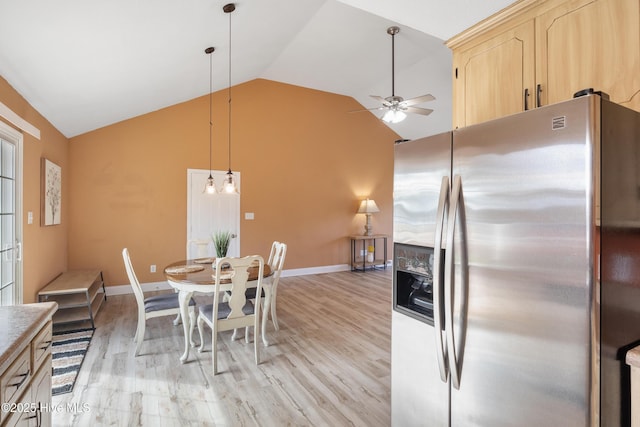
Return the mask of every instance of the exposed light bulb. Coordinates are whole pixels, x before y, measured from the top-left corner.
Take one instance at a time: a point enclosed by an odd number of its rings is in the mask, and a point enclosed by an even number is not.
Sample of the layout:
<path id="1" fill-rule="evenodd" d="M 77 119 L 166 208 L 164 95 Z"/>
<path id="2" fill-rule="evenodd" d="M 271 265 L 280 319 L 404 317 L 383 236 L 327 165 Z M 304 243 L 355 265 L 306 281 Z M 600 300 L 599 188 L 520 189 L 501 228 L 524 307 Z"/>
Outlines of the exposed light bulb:
<path id="1" fill-rule="evenodd" d="M 226 175 L 223 185 L 223 191 L 226 193 L 238 193 L 236 185 L 231 171 L 230 169 Z"/>
<path id="2" fill-rule="evenodd" d="M 205 192 L 208 194 L 214 194 L 217 192 L 216 190 L 214 178 L 210 175 L 205 186 Z"/>

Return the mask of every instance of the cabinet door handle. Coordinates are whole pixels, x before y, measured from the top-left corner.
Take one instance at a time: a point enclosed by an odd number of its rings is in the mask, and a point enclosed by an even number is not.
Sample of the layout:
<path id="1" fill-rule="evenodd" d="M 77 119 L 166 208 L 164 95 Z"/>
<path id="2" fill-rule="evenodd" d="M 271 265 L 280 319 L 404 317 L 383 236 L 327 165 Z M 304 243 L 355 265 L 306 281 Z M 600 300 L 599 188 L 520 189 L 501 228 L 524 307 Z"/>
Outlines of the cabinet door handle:
<path id="1" fill-rule="evenodd" d="M 536 108 L 539 107 L 541 107 L 541 93 L 542 91 L 541 84 L 537 84 L 536 89 Z"/>
<path id="2" fill-rule="evenodd" d="M 17 383 L 11 384 L 8 385 L 11 387 L 15 387 L 18 389 L 22 386 L 29 376 L 30 374 L 30 370 L 27 370 L 26 373 L 20 374 L 16 376 L 21 377 L 23 378 Z"/>
<path id="3" fill-rule="evenodd" d="M 530 89 L 526 88 L 524 90 L 524 109 L 525 111 L 529 110 L 528 102 L 529 94 L 529 90 Z"/>
<path id="4" fill-rule="evenodd" d="M 47 350 L 52 343 L 52 341 L 50 340 L 46 341 L 45 341 L 41 344 L 44 344 L 44 346 L 41 346 L 39 349 L 44 351 Z"/>

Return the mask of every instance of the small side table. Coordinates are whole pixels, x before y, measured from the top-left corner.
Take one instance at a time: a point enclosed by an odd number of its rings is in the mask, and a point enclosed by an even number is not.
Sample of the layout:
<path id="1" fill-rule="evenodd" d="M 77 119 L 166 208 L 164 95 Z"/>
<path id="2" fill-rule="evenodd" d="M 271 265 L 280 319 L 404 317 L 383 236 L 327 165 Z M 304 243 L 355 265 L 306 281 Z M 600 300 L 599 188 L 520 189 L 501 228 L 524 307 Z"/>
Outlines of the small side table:
<path id="1" fill-rule="evenodd" d="M 388 236 L 381 234 L 375 234 L 370 236 L 362 235 L 355 235 L 349 236 L 351 243 L 351 271 L 366 271 L 367 268 L 374 269 L 378 267 L 382 267 L 386 269 L 388 260 L 387 251 L 387 242 Z M 374 249 L 372 261 L 368 260 L 367 252 L 368 246 L 373 246 Z M 382 251 L 381 251 L 376 241 L 382 240 Z"/>
<path id="2" fill-rule="evenodd" d="M 95 269 L 73 270 L 62 273 L 37 293 L 39 302 L 54 301 L 58 303 L 58 309 L 53 316 L 53 326 L 66 323 L 91 321 L 91 327 L 95 330 L 95 317 L 102 304 L 106 299 L 106 293 L 104 281 L 101 270 Z"/>

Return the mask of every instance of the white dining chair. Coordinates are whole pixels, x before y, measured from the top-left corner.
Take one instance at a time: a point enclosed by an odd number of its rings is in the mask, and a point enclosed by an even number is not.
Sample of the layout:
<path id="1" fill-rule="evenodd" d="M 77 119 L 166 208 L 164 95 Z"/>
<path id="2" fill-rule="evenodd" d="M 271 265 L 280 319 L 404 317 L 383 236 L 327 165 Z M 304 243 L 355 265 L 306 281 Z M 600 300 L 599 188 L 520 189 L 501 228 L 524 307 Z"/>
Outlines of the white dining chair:
<path id="1" fill-rule="evenodd" d="M 264 308 L 269 310 L 275 330 L 279 330 L 279 326 L 277 318 L 276 304 L 277 300 L 277 288 L 282 271 L 287 251 L 287 245 L 277 241 L 273 241 L 268 263 L 273 273 L 271 276 L 266 279 L 268 283 L 264 285 L 271 287 L 271 298 L 270 307 Z M 255 299 L 256 293 L 255 288 L 249 288 L 247 291 L 247 298 Z M 265 296 L 263 291 L 262 296 L 262 301 L 264 301 Z"/>
<path id="2" fill-rule="evenodd" d="M 258 267 L 258 273 L 256 283 L 258 293 L 262 291 L 262 282 L 264 267 L 264 259 L 258 255 L 254 255 L 241 258 L 227 257 L 216 260 L 215 269 L 215 290 L 212 304 L 199 307 L 198 320 L 198 328 L 201 344 L 199 349 L 200 353 L 204 350 L 203 327 L 206 323 L 212 330 L 212 348 L 213 374 L 217 375 L 217 338 L 218 332 L 245 327 L 245 341 L 249 343 L 249 329 L 252 325 L 254 329 L 254 343 L 255 363 L 260 364 L 258 340 L 260 316 L 260 304 L 254 304 L 246 298 L 245 294 L 249 277 L 249 267 Z M 232 292 L 222 301 L 226 288 Z M 224 281 L 231 284 L 222 283 Z"/>
<path id="3" fill-rule="evenodd" d="M 287 248 L 287 244 L 275 241 L 272 244 L 267 264 L 268 263 L 273 274 L 263 280 L 265 281 L 263 288 L 269 285 L 271 292 L 270 307 L 264 307 L 265 297 L 265 291 L 261 291 L 261 299 L 262 309 L 267 310 L 267 320 L 270 313 L 275 330 L 279 330 L 276 305 L 277 299 L 277 289 L 286 256 Z M 245 294 L 246 298 L 255 301 L 257 288 L 251 287 L 246 290 Z M 225 300 L 230 296 L 231 292 L 227 291 L 225 296 Z M 234 332 L 234 337 L 237 335 Z"/>
<path id="4" fill-rule="evenodd" d="M 164 316 L 175 316 L 174 325 L 178 325 L 180 321 L 180 312 L 178 294 L 174 292 L 156 295 L 145 298 L 143 291 L 133 268 L 128 250 L 125 247 L 122 251 L 123 259 L 127 275 L 134 292 L 138 308 L 138 319 L 136 331 L 134 339 L 136 343 L 135 356 L 138 356 L 144 339 L 146 323 L 147 319 Z M 189 302 L 189 312 L 192 328 L 195 323 L 195 302 L 192 298 Z M 192 346 L 195 343 L 191 342 Z"/>

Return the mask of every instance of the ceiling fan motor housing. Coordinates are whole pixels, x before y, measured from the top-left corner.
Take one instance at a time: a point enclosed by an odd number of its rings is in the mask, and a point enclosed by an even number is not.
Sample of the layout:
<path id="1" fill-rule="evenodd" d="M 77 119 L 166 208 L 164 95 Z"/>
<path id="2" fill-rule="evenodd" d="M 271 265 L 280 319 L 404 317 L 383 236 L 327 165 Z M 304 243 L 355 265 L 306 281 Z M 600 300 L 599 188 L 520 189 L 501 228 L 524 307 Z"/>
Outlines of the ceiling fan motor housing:
<path id="1" fill-rule="evenodd" d="M 386 97 L 385 100 L 392 105 L 396 105 L 401 103 L 405 100 L 402 97 L 393 95 L 393 96 Z"/>

